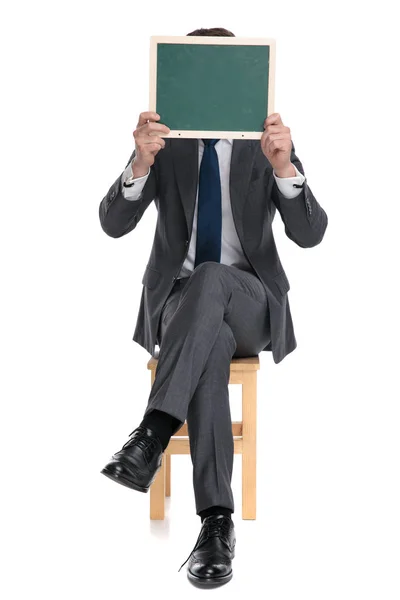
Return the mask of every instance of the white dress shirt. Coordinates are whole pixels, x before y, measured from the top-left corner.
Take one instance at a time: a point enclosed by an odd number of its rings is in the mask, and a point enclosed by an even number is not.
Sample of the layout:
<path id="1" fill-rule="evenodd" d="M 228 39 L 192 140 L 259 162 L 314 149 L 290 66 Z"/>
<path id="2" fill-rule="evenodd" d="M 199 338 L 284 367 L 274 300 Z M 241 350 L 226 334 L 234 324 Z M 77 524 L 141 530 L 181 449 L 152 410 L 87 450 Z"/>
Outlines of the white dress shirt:
<path id="1" fill-rule="evenodd" d="M 229 191 L 229 178 L 233 139 L 220 139 L 215 146 L 219 163 L 221 186 L 222 228 L 221 251 L 221 263 L 235 266 L 241 269 L 249 271 L 253 270 L 245 256 L 234 224 Z M 132 175 L 131 161 L 122 174 L 122 182 L 135 182 L 134 187 L 122 187 L 123 196 L 128 200 L 134 201 L 139 199 L 150 172 L 150 168 L 145 176 L 134 179 Z M 197 227 L 198 192 L 197 188 L 195 211 L 193 222 L 193 226 L 188 253 L 178 278 L 190 276 L 194 268 L 196 249 Z M 273 172 L 278 188 L 285 197 L 293 198 L 301 193 L 301 189 L 293 187 L 293 184 L 302 184 L 305 178 L 293 164 L 297 176 L 285 178 L 280 178 Z M 204 150 L 204 141 L 199 139 L 199 170 Z"/>

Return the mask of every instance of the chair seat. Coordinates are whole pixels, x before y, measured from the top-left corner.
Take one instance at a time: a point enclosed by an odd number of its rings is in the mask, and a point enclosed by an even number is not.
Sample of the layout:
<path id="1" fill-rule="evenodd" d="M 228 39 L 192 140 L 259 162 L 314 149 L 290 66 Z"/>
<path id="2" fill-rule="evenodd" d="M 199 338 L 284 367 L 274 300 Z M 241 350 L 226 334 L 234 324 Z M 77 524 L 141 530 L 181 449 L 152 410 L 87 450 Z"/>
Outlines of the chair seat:
<path id="1" fill-rule="evenodd" d="M 231 371 L 245 371 L 260 370 L 260 362 L 258 354 L 257 356 L 238 358 L 232 358 L 230 367 Z M 151 370 L 157 367 L 158 362 L 158 358 L 159 352 L 158 350 L 155 355 L 150 358 L 147 364 L 147 369 Z"/>

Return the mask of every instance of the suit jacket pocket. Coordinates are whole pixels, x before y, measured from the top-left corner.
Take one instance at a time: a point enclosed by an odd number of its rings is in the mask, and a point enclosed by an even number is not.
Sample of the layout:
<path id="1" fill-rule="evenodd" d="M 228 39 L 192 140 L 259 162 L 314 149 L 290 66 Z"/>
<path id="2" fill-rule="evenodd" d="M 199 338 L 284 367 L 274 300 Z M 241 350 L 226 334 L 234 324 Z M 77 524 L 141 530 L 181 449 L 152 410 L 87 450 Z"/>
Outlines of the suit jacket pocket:
<path id="1" fill-rule="evenodd" d="M 290 285 L 287 277 L 284 271 L 283 270 L 277 274 L 274 278 L 274 282 L 275 282 L 283 297 L 289 290 L 290 289 Z"/>
<path id="2" fill-rule="evenodd" d="M 161 276 L 161 273 L 152 267 L 146 266 L 146 267 L 142 280 L 142 284 L 147 287 L 147 288 L 152 289 L 156 286 Z"/>

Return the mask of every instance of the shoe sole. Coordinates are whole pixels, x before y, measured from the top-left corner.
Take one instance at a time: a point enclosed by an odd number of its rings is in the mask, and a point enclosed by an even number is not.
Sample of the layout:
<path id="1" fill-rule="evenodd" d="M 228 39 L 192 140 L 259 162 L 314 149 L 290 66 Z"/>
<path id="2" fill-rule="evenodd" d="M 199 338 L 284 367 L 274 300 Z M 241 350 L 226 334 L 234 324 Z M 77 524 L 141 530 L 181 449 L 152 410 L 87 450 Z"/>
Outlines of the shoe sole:
<path id="1" fill-rule="evenodd" d="M 198 577 L 194 575 L 188 570 L 187 576 L 191 583 L 192 583 L 199 587 L 207 587 L 218 586 L 228 582 L 232 579 L 233 575 L 233 571 L 226 575 L 221 577 L 216 577 L 204 578 Z"/>
<path id="2" fill-rule="evenodd" d="M 149 488 L 139 486 L 132 481 L 125 478 L 125 477 L 116 474 L 112 471 L 107 469 L 105 466 L 100 472 L 119 484 L 123 485 L 137 491 L 144 493 L 148 492 Z"/>

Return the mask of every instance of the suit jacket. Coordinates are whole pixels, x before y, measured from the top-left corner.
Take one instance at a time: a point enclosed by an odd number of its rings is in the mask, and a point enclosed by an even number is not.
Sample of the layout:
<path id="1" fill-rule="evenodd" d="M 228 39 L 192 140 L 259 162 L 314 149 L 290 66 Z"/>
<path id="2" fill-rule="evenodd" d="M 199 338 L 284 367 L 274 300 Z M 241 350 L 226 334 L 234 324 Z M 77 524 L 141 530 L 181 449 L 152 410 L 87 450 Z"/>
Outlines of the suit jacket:
<path id="1" fill-rule="evenodd" d="M 289 199 L 282 195 L 275 181 L 271 164 L 262 152 L 259 140 L 235 140 L 233 142 L 230 175 L 230 194 L 234 223 L 245 255 L 265 287 L 269 305 L 271 341 L 263 350 L 272 351 L 274 362 L 278 363 L 297 346 L 287 293 L 291 287 L 280 260 L 273 236 L 272 224 L 277 208 L 284 223 L 286 235 L 299 246 L 305 248 L 316 246 L 323 239 L 328 220 L 326 213 L 316 200 L 306 180 L 298 197 Z M 102 228 L 111 237 L 118 238 L 135 229 L 147 207 L 154 200 L 158 213 L 154 242 L 142 280 L 143 287 L 139 311 L 133 339 L 154 356 L 155 347 L 161 311 L 178 276 L 187 254 L 191 235 L 198 181 L 198 139 L 165 138 L 166 146 L 158 152 L 139 201 L 126 200 L 122 193 L 121 174 L 114 182 L 99 205 L 99 215 Z M 304 176 L 304 170 L 292 142 L 291 161 Z M 136 156 L 134 150 L 126 165 Z"/>

